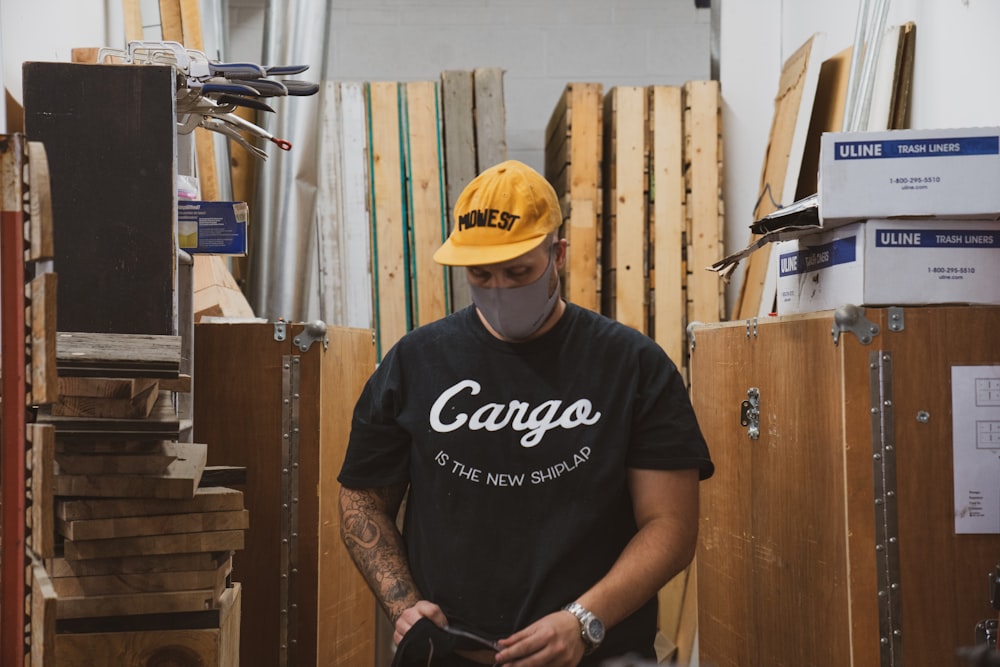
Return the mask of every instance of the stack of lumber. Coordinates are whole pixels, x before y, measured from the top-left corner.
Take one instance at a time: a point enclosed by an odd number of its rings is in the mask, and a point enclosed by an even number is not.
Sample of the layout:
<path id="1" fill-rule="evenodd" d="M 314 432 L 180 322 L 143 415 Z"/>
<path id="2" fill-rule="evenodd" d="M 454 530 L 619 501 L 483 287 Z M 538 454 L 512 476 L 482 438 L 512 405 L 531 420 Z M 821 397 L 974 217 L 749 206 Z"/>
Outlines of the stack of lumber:
<path id="1" fill-rule="evenodd" d="M 479 171 L 506 159 L 505 118 L 501 69 L 483 68 L 470 71 L 444 71 L 439 81 L 341 83 L 327 84 L 320 161 L 334 176 L 320 191 L 317 219 L 320 248 L 320 311 L 323 319 L 333 325 L 375 328 L 379 359 L 408 330 L 437 319 L 471 303 L 463 270 L 451 271 L 433 262 L 431 256 L 450 232 L 452 204 Z M 370 222 L 370 234 L 357 234 L 362 215 Z"/>
<path id="2" fill-rule="evenodd" d="M 56 595 L 56 618 L 60 620 L 203 612 L 219 609 L 225 595 L 233 596 L 229 579 L 233 550 L 242 549 L 248 518 L 241 491 L 204 484 L 207 445 L 179 441 L 181 426 L 173 406 L 171 389 L 189 389 L 190 380 L 180 375 L 181 345 L 180 337 L 125 334 L 58 333 L 56 353 L 60 397 L 39 418 L 55 427 L 54 467 L 55 527 L 58 537 L 56 555 L 45 564 Z"/>
<path id="3" fill-rule="evenodd" d="M 723 319 L 723 285 L 716 274 L 704 270 L 721 257 L 723 246 L 723 215 L 721 191 L 721 100 L 717 81 L 693 81 L 680 86 L 618 86 L 605 92 L 599 83 L 570 83 L 565 87 L 546 128 L 545 170 L 561 201 L 564 221 L 563 234 L 569 242 L 568 260 L 563 281 L 566 297 L 579 305 L 603 313 L 655 338 L 686 376 L 686 327 L 691 321 L 714 322 Z"/>

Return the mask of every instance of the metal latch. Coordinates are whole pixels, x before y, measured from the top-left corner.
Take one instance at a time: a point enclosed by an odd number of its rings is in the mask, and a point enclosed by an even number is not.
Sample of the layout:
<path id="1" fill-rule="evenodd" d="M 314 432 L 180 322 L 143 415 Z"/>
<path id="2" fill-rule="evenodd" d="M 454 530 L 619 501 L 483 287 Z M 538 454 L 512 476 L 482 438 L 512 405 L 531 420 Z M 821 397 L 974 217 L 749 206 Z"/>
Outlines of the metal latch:
<path id="1" fill-rule="evenodd" d="M 274 340 L 277 342 L 283 342 L 286 340 L 287 332 L 287 324 L 282 319 L 274 323 Z"/>
<path id="2" fill-rule="evenodd" d="M 323 349 L 327 349 L 328 344 L 327 331 L 327 325 L 321 320 L 315 320 L 306 324 L 302 332 L 294 338 L 293 343 L 299 347 L 300 351 L 304 352 L 308 351 L 314 342 L 318 340 L 323 340 Z"/>
<path id="3" fill-rule="evenodd" d="M 748 400 L 741 402 L 741 414 L 740 421 L 741 425 L 747 427 L 747 434 L 753 440 L 757 440 L 760 434 L 759 423 L 759 388 L 752 387 L 747 390 Z"/>
<path id="4" fill-rule="evenodd" d="M 834 323 L 832 329 L 832 333 L 834 345 L 838 345 L 841 332 L 849 332 L 854 333 L 862 344 L 867 345 L 871 343 L 874 337 L 880 332 L 880 328 L 873 322 L 864 317 L 864 309 L 852 304 L 846 304 L 836 309 L 834 313 Z"/>

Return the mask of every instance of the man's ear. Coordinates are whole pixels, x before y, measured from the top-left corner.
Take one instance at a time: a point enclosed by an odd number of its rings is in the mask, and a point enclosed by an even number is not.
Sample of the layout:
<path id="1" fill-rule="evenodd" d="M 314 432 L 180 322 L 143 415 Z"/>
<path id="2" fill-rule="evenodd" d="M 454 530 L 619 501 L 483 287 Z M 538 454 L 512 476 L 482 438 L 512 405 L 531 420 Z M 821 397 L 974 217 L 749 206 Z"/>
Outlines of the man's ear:
<path id="1" fill-rule="evenodd" d="M 564 238 L 560 238 L 555 243 L 555 261 L 557 269 L 562 269 L 566 263 L 568 248 L 568 241 Z"/>

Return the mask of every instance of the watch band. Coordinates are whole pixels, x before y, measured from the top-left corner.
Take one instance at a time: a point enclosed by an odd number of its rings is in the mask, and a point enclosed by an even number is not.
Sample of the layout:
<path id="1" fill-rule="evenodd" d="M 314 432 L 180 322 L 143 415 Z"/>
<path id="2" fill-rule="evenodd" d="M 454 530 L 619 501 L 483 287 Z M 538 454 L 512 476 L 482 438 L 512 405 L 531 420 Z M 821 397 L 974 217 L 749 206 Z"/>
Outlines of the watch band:
<path id="1" fill-rule="evenodd" d="M 585 654 L 589 654 L 598 648 L 603 640 L 605 633 L 605 629 L 602 621 L 590 611 L 578 603 L 574 602 L 565 606 L 564 610 L 568 611 L 575 616 L 580 624 L 581 633 L 581 637 L 585 647 Z"/>

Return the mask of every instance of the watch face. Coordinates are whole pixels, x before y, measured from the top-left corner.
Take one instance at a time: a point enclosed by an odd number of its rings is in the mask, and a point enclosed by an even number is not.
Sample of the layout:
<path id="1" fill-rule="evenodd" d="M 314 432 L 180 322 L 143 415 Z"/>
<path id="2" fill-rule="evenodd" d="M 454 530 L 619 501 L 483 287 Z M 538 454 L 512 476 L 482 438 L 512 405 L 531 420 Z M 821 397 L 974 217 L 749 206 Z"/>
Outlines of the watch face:
<path id="1" fill-rule="evenodd" d="M 589 621 L 586 628 L 588 636 L 596 643 L 600 643 L 604 638 L 605 630 L 602 622 L 598 619 L 594 618 Z"/>

